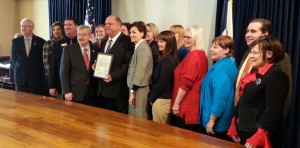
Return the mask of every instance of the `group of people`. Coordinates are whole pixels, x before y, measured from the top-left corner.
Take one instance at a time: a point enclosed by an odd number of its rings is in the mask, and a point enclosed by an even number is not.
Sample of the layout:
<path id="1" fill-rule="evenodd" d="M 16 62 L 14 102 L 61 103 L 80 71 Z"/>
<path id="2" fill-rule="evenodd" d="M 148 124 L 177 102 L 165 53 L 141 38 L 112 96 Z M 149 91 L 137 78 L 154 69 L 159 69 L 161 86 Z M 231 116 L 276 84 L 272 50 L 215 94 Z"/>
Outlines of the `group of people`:
<path id="1" fill-rule="evenodd" d="M 277 147 L 281 146 L 283 131 L 283 123 L 288 111 L 291 95 L 291 65 L 289 57 L 284 51 L 279 40 L 272 36 L 272 26 L 270 21 L 263 19 L 254 19 L 249 23 L 245 37 L 249 49 L 245 54 L 239 67 L 233 57 L 233 51 L 234 42 L 231 36 L 219 36 L 212 40 L 210 50 L 205 50 L 204 42 L 203 29 L 197 26 L 193 26 L 185 29 L 180 25 L 172 25 L 169 30 L 159 32 L 157 26 L 153 23 L 146 24 L 141 21 L 131 23 L 123 23 L 118 16 L 111 15 L 106 18 L 104 25 L 97 26 L 93 35 L 89 26 L 79 24 L 77 19 L 69 17 L 65 19 L 64 24 L 55 21 L 51 26 L 52 38 L 47 41 L 33 34 L 34 24 L 32 20 L 25 18 L 21 21 L 21 28 L 22 36 L 17 37 L 12 40 L 11 55 L 10 59 L 11 67 L 14 73 L 15 90 L 25 92 L 51 96 L 57 98 L 103 108 L 151 120 L 165 124 L 170 124 L 193 131 L 242 144 L 248 147 L 266 147 L 270 146 Z M 114 55 L 107 78 L 98 78 L 93 76 L 98 53 Z M 208 60 L 213 59 L 214 63 L 209 69 Z"/>

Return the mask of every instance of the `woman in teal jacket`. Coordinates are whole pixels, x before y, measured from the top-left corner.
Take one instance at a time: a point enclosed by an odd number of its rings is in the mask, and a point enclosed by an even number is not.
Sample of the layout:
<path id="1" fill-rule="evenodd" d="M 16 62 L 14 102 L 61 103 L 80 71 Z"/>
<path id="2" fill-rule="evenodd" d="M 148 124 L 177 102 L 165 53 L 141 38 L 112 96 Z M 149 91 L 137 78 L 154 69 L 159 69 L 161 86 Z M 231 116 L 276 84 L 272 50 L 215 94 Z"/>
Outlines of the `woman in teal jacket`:
<path id="1" fill-rule="evenodd" d="M 221 139 L 230 140 L 230 139 L 226 134 L 229 127 L 234 110 L 233 102 L 234 96 L 234 86 L 237 74 L 237 67 L 235 62 L 232 58 L 233 52 L 233 39 L 229 36 L 219 36 L 213 40 L 210 50 L 211 58 L 215 63 L 208 72 L 204 78 L 201 86 L 200 99 L 200 115 L 199 120 L 200 128 L 200 132 L 204 134 L 210 135 Z"/>

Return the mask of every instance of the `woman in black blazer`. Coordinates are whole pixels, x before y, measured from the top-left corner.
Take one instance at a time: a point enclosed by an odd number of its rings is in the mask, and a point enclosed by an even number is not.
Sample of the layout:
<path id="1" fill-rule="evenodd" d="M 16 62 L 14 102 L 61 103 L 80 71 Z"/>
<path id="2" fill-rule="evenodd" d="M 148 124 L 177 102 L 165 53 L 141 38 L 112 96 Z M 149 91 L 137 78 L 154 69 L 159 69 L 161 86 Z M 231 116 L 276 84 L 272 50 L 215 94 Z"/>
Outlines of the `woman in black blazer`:
<path id="1" fill-rule="evenodd" d="M 289 87 L 289 80 L 287 76 L 275 63 L 283 59 L 284 55 L 284 51 L 280 42 L 280 41 L 271 36 L 263 37 L 253 42 L 250 46 L 250 58 L 254 69 L 243 78 L 241 80 L 241 85 L 239 93 L 240 97 L 231 125 L 227 134 L 232 137 L 233 141 L 243 144 L 247 147 L 280 147 L 282 142 L 283 136 L 280 129 L 282 125 L 283 115 L 283 110 L 285 99 L 286 99 Z"/>
<path id="2" fill-rule="evenodd" d="M 175 68 L 177 65 L 177 48 L 176 39 L 174 33 L 171 31 L 162 31 L 158 36 L 158 47 L 160 55 L 159 58 L 158 62 L 155 68 L 154 69 L 152 76 L 152 83 L 150 91 L 149 99 L 148 100 L 152 107 L 153 121 L 165 124 L 171 122 L 169 121 L 168 120 L 168 116 L 170 112 L 170 104 L 172 96 L 173 82 L 173 72 Z"/>

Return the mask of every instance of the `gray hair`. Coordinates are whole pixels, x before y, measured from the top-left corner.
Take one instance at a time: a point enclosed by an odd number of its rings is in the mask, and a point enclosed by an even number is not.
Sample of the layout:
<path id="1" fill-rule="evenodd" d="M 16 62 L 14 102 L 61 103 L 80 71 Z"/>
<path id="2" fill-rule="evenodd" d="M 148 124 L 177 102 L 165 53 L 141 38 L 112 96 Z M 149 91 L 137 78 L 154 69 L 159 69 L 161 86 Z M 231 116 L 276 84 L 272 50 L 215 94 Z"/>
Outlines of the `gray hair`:
<path id="1" fill-rule="evenodd" d="M 34 24 L 32 20 L 29 18 L 23 18 L 20 23 L 21 26 L 23 22 L 29 22 L 31 24 L 32 28 L 34 28 Z"/>
<path id="2" fill-rule="evenodd" d="M 77 29 L 77 31 L 85 29 L 89 30 L 88 31 L 90 35 L 91 33 L 91 28 L 89 26 L 85 25 L 80 25 Z"/>

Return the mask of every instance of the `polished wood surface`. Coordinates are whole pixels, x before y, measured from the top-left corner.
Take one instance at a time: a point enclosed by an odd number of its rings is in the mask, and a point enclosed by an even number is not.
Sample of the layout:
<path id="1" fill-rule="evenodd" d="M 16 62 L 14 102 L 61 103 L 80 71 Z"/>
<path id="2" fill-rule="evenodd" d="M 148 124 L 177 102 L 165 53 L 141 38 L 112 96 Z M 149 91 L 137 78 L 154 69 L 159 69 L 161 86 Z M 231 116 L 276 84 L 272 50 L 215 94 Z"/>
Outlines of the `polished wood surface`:
<path id="1" fill-rule="evenodd" d="M 98 108 L 56 99 L 37 95 L 19 92 L 4 89 L 0 89 L 0 147 L 81 147 L 133 147 L 141 148 L 152 147 L 189 147 L 193 148 L 200 147 L 206 148 L 213 147 L 228 147 L 233 148 L 242 146 L 233 143 L 210 137 L 175 127 L 169 125 L 165 125 L 142 119 L 131 116 L 110 111 Z"/>

